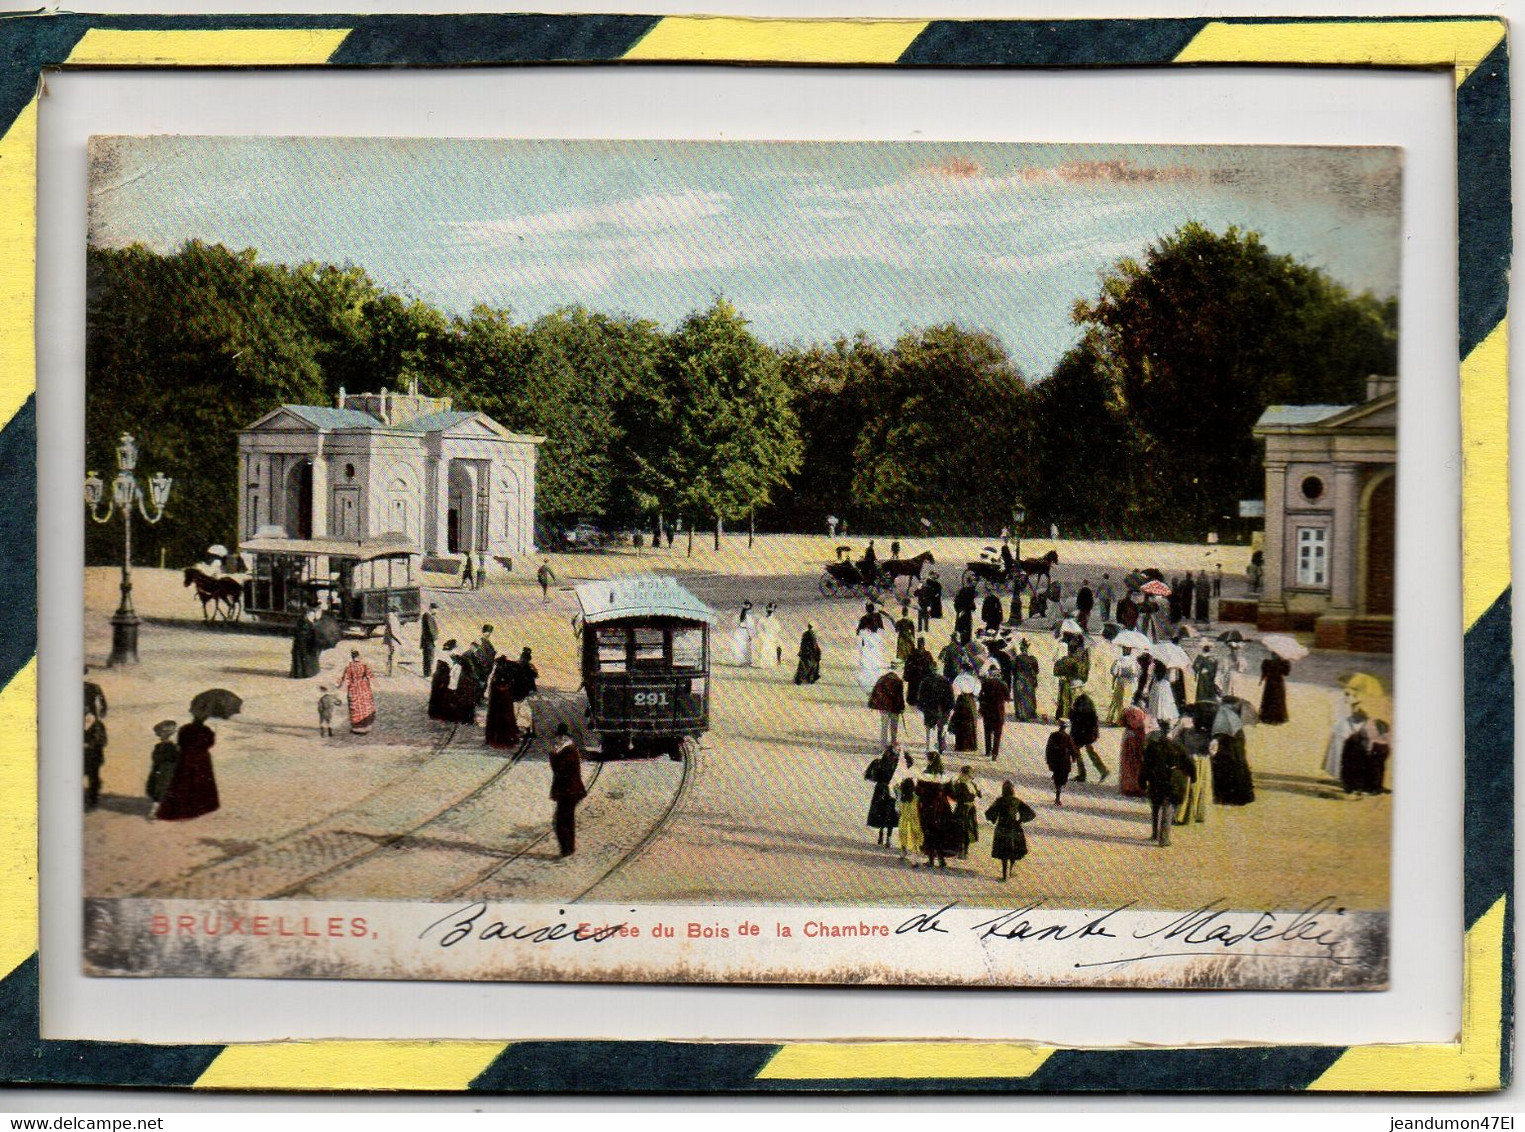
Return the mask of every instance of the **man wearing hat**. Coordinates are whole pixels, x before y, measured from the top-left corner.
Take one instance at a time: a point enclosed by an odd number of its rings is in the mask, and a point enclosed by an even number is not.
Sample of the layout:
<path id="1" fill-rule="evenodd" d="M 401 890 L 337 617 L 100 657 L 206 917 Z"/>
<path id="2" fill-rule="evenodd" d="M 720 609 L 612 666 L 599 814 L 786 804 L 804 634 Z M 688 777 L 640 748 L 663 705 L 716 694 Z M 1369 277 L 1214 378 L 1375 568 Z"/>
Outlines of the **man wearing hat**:
<path id="1" fill-rule="evenodd" d="M 568 724 L 564 721 L 557 724 L 549 761 L 552 777 L 549 797 L 555 802 L 553 825 L 561 858 L 567 858 L 575 852 L 575 809 L 587 793 L 581 774 L 581 757 L 579 749 L 570 736 Z"/>
<path id="2" fill-rule="evenodd" d="M 439 628 L 436 615 L 437 603 L 431 602 L 420 620 L 420 645 L 422 656 L 421 672 L 427 676 L 432 674 L 434 667 L 434 657 L 436 642 L 439 638 Z"/>

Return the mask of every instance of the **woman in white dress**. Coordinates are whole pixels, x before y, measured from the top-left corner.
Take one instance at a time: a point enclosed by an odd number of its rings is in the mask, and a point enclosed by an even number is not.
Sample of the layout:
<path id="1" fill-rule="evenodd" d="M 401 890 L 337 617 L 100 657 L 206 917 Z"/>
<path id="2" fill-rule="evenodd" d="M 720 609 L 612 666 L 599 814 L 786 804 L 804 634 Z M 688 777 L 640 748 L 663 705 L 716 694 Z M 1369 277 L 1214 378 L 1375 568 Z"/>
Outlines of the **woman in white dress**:
<path id="1" fill-rule="evenodd" d="M 1156 660 L 1156 665 L 1150 686 L 1145 710 L 1157 720 L 1163 729 L 1168 731 L 1170 727 L 1180 716 L 1168 672 Z"/>
<path id="2" fill-rule="evenodd" d="M 858 644 L 858 682 L 863 691 L 871 691 L 879 679 L 889 668 L 885 653 L 888 631 L 885 619 L 870 602 L 864 615 L 859 621 L 856 635 Z"/>
<path id="3" fill-rule="evenodd" d="M 752 613 L 752 603 L 745 600 L 741 610 L 737 627 L 731 635 L 731 646 L 732 664 L 736 666 L 747 666 L 751 660 L 753 640 L 753 632 L 755 619 Z"/>
<path id="4" fill-rule="evenodd" d="M 753 667 L 766 668 L 775 668 L 779 664 L 781 648 L 781 638 L 779 621 L 776 615 L 777 603 L 770 602 L 766 607 L 763 616 L 757 620 L 755 636 L 752 645 L 751 663 Z"/>
<path id="5" fill-rule="evenodd" d="M 1248 667 L 1244 654 L 1244 643 L 1239 641 L 1231 641 L 1227 643 L 1231 654 L 1221 665 L 1218 681 L 1221 695 L 1225 697 L 1233 697 L 1251 702 L 1254 689 L 1248 675 Z"/>

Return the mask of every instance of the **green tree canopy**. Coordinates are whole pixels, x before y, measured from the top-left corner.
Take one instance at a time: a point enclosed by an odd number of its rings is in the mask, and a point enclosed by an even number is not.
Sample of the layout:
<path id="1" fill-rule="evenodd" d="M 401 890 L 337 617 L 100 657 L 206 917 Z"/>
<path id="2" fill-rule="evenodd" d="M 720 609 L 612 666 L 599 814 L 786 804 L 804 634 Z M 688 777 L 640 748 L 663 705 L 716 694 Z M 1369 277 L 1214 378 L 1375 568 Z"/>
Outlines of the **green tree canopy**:
<path id="1" fill-rule="evenodd" d="M 1396 373 L 1395 304 L 1352 295 L 1318 269 L 1268 250 L 1257 233 L 1231 228 L 1220 235 L 1191 222 L 1148 249 L 1142 261 L 1123 259 L 1105 275 L 1097 298 L 1077 302 L 1073 318 L 1086 329 L 1098 364 L 1115 378 L 1130 418 L 1147 438 L 1140 456 L 1145 509 L 1156 521 L 1199 533 L 1234 513 L 1237 499 L 1260 495 L 1260 460 L 1250 430 L 1266 406 L 1275 403 L 1352 403 L 1362 399 L 1367 375 Z"/>

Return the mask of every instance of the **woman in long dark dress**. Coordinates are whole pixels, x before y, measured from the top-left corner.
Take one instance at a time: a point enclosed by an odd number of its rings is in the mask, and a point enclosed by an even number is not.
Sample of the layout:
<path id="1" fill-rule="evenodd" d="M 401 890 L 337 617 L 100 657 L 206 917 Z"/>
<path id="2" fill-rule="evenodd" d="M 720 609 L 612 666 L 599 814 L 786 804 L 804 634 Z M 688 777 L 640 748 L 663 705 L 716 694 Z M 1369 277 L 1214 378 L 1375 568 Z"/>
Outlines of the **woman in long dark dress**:
<path id="1" fill-rule="evenodd" d="M 179 760 L 154 814 L 155 820 L 189 820 L 217 810 L 220 803 L 210 751 L 215 743 L 216 735 L 199 716 L 180 728 L 177 738 Z"/>
<path id="2" fill-rule="evenodd" d="M 475 666 L 467 659 L 456 656 L 455 660 L 460 670 L 456 686 L 452 693 L 453 707 L 452 718 L 454 722 L 474 726 L 476 722 L 476 709 L 481 697 L 481 686 L 476 676 Z"/>
<path id="3" fill-rule="evenodd" d="M 1263 661 L 1261 667 L 1261 682 L 1264 687 L 1258 720 L 1264 724 L 1283 724 L 1289 720 L 1286 696 L 1286 677 L 1291 673 L 1291 663 L 1273 653 Z"/>
<path id="4" fill-rule="evenodd" d="M 1251 804 L 1255 801 L 1253 778 L 1247 758 L 1243 725 L 1239 715 L 1233 708 L 1234 700 L 1225 700 L 1219 707 L 1212 725 L 1213 752 L 1211 759 L 1214 804 L 1236 806 Z"/>
<path id="5" fill-rule="evenodd" d="M 958 859 L 967 859 L 970 844 L 977 843 L 979 836 L 977 801 L 983 794 L 974 779 L 971 766 L 964 766 L 952 785 L 954 805 L 953 817 Z"/>
<path id="6" fill-rule="evenodd" d="M 515 685 L 518 681 L 516 670 L 518 666 L 505 656 L 500 656 L 495 661 L 489 685 L 489 694 L 485 728 L 485 742 L 487 746 L 499 749 L 507 749 L 518 744 L 522 737 L 517 721 L 514 704 Z"/>
<path id="7" fill-rule="evenodd" d="M 1002 863 L 1001 881 L 1007 880 L 1011 864 L 1027 856 L 1028 848 L 1022 824 L 1036 818 L 1036 813 L 1027 804 L 1016 797 L 1013 784 L 1008 780 L 1003 782 L 1001 796 L 986 810 L 986 818 L 995 824 L 991 856 Z"/>
<path id="8" fill-rule="evenodd" d="M 928 755 L 927 769 L 916 785 L 917 804 L 923 832 L 923 847 L 929 866 L 946 867 L 946 857 L 950 851 L 955 851 L 951 786 L 943 779 L 941 759 L 933 752 Z"/>
<path id="9" fill-rule="evenodd" d="M 441 659 L 435 663 L 427 709 L 429 719 L 441 721 L 454 721 L 456 714 L 452 698 L 453 694 L 450 687 L 451 666 L 448 660 Z M 447 647 L 454 647 L 454 642 L 449 642 Z"/>
<path id="10" fill-rule="evenodd" d="M 821 650 L 812 626 L 808 624 L 801 637 L 798 649 L 798 662 L 794 680 L 795 685 L 812 684 L 820 680 Z"/>
<path id="11" fill-rule="evenodd" d="M 1030 652 L 1026 637 L 1020 642 L 1018 655 L 1013 658 L 1012 697 L 1013 718 L 1019 722 L 1033 722 L 1038 718 L 1036 697 L 1039 672 L 1039 661 Z"/>
<path id="12" fill-rule="evenodd" d="M 297 622 L 294 630 L 290 674 L 291 678 L 298 679 L 310 678 L 319 674 L 321 647 L 317 633 L 316 610 L 308 610 Z"/>
<path id="13" fill-rule="evenodd" d="M 977 697 L 979 692 L 979 681 L 965 670 L 954 683 L 955 703 L 951 723 L 955 741 L 954 750 L 958 752 L 971 752 L 979 750 Z"/>
<path id="14" fill-rule="evenodd" d="M 899 755 L 893 746 L 887 746 L 882 755 L 869 763 L 864 778 L 874 783 L 873 791 L 867 815 L 866 826 L 877 831 L 877 844 L 891 845 L 893 831 L 899 827 L 899 814 L 891 790 L 891 785 L 899 763 Z"/>

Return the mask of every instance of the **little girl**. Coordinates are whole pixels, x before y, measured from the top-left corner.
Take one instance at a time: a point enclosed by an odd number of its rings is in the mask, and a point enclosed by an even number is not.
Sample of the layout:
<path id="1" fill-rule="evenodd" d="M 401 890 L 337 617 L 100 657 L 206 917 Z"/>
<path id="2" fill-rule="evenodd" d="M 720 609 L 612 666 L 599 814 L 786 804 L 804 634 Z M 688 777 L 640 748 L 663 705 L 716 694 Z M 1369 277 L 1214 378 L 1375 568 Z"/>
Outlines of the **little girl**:
<path id="1" fill-rule="evenodd" d="M 180 752 L 176 741 L 177 725 L 174 720 L 164 720 L 154 726 L 153 731 L 158 741 L 151 752 L 151 769 L 145 784 L 145 794 L 155 805 L 161 800 L 179 762 Z"/>
<path id="2" fill-rule="evenodd" d="M 899 784 L 900 813 L 898 830 L 900 846 L 900 860 L 905 861 L 909 852 L 913 867 L 919 867 L 919 857 L 923 850 L 923 835 L 916 793 L 916 784 L 914 778 L 906 777 Z"/>

